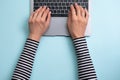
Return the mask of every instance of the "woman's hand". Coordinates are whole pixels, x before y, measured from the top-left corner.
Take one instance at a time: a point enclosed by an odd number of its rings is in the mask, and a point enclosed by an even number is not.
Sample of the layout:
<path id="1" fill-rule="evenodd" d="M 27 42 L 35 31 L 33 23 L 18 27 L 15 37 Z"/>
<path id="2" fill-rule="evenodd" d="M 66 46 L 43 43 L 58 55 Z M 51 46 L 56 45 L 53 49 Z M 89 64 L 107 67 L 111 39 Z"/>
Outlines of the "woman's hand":
<path id="1" fill-rule="evenodd" d="M 39 9 L 34 12 L 33 13 L 30 17 L 29 22 L 29 29 L 30 33 L 29 34 L 29 38 L 34 40 L 39 41 L 39 40 L 44 33 L 45 33 L 49 26 L 51 17 L 51 13 L 49 9 L 49 7 L 48 9 L 45 5 L 44 7 L 40 7 Z"/>
<path id="2" fill-rule="evenodd" d="M 89 15 L 86 9 L 84 9 L 76 3 L 74 4 L 76 5 L 71 5 L 70 10 L 68 14 L 68 23 L 67 21 L 68 29 L 70 34 L 73 39 L 81 37 L 84 37 L 85 35 L 84 36 L 86 28 L 88 21 Z"/>

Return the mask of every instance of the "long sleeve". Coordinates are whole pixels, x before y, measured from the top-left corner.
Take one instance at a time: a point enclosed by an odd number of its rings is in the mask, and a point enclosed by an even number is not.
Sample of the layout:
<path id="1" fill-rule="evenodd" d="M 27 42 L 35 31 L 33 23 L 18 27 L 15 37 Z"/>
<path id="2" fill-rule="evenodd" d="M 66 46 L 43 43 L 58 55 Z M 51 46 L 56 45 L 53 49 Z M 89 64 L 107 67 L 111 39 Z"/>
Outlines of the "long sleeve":
<path id="1" fill-rule="evenodd" d="M 24 47 L 23 52 L 22 52 L 16 67 L 13 74 L 12 79 L 13 80 L 29 80 L 32 72 L 32 69 L 33 65 L 36 52 L 37 48 L 38 48 L 39 42 L 35 41 L 31 39 L 27 39 Z"/>
<path id="2" fill-rule="evenodd" d="M 95 70 L 93 65 L 92 62 L 89 52 L 87 47 L 87 43 L 85 37 L 80 37 L 82 38 L 73 39 L 73 43 L 75 47 L 77 57 L 78 69 L 78 76 L 79 80 L 97 80 L 97 78 Z"/>

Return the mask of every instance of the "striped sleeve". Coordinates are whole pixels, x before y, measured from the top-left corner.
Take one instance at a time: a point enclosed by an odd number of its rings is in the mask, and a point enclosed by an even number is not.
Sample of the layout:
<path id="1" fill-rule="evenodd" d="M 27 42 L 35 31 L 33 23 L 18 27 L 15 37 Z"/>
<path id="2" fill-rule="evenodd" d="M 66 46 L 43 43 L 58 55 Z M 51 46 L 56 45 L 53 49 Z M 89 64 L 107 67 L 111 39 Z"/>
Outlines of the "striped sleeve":
<path id="1" fill-rule="evenodd" d="M 35 54 L 39 44 L 40 43 L 36 41 L 31 39 L 27 39 L 22 53 L 20 57 L 16 67 L 13 74 L 12 79 L 13 80 L 29 80 L 32 72 L 33 63 L 34 63 Z"/>
<path id="2" fill-rule="evenodd" d="M 78 69 L 78 76 L 79 80 L 97 80 L 97 78 L 95 70 L 93 65 L 92 62 L 89 52 L 87 47 L 87 43 L 85 37 L 80 37 L 82 38 L 73 39 L 73 41 L 75 48 L 77 57 Z"/>

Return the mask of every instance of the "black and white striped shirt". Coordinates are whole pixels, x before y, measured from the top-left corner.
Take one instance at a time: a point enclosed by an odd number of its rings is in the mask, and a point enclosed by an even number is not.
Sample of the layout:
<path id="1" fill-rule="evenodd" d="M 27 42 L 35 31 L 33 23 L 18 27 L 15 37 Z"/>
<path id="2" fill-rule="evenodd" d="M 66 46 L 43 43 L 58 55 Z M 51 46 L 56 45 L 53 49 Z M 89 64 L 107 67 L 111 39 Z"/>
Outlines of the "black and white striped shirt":
<path id="1" fill-rule="evenodd" d="M 92 63 L 92 61 L 89 54 L 86 41 L 85 37 L 80 37 L 82 38 L 73 39 L 73 41 L 75 48 L 77 57 L 78 69 L 78 76 L 79 80 L 97 80 L 96 73 L 94 67 Z M 14 73 L 12 77 L 12 80 L 29 80 L 32 72 L 33 62 L 34 64 L 35 55 L 39 44 L 40 43 L 36 41 L 28 38 L 26 41 L 23 51 L 20 57 L 16 67 Z"/>

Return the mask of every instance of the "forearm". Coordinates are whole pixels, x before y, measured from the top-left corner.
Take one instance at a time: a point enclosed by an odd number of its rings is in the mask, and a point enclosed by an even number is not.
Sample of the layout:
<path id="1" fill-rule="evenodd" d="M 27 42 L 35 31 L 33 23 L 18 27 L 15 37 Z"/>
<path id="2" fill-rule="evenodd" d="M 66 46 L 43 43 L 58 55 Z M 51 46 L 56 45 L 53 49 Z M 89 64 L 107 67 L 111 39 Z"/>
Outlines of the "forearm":
<path id="1" fill-rule="evenodd" d="M 29 80 L 32 72 L 32 69 L 34 61 L 35 56 L 39 43 L 40 42 L 31 39 L 27 39 L 24 47 L 23 52 L 22 52 L 16 67 L 14 73 L 12 77 L 12 80 L 19 80 L 17 79 L 24 80 Z"/>
<path id="2" fill-rule="evenodd" d="M 97 78 L 95 70 L 93 65 L 92 62 L 89 52 L 87 47 L 87 43 L 85 37 L 80 37 L 82 38 L 73 39 L 73 41 L 75 48 L 77 57 L 78 69 L 78 76 L 79 80 L 97 80 Z"/>

